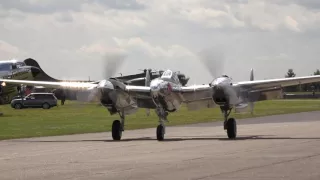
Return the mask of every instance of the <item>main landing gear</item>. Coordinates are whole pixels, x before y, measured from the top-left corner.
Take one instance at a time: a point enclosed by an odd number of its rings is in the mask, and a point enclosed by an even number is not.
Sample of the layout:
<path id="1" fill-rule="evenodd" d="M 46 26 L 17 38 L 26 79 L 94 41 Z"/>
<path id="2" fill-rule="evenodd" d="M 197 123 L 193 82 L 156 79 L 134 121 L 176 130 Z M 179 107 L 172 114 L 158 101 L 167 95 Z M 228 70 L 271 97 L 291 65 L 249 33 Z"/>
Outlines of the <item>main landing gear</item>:
<path id="1" fill-rule="evenodd" d="M 118 120 L 114 120 L 112 126 L 112 136 L 113 140 L 117 140 L 117 141 L 121 140 L 122 134 L 122 133 L 124 130 L 125 117 L 124 112 L 123 110 L 119 112 L 118 111 L 121 120 L 120 121 Z"/>
<path id="2" fill-rule="evenodd" d="M 228 137 L 229 139 L 233 139 L 236 138 L 237 134 L 237 127 L 236 120 L 233 118 L 228 118 L 229 114 L 230 115 L 232 108 L 222 107 L 221 108 L 221 109 L 224 115 L 224 130 L 228 131 L 227 132 Z"/>

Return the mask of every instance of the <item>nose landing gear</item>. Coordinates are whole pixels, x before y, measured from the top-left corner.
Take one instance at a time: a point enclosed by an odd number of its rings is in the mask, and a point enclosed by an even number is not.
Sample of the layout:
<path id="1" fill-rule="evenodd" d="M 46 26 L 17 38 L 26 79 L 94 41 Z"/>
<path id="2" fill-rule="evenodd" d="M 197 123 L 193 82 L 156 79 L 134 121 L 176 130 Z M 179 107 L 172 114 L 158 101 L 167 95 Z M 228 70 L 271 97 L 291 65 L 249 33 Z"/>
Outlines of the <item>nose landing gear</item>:
<path id="1" fill-rule="evenodd" d="M 235 119 L 233 118 L 228 118 L 231 112 L 232 108 L 229 108 L 228 106 L 225 106 L 221 107 L 221 109 L 224 115 L 224 129 L 227 130 L 227 134 L 229 139 L 235 139 L 237 135 L 237 124 Z"/>

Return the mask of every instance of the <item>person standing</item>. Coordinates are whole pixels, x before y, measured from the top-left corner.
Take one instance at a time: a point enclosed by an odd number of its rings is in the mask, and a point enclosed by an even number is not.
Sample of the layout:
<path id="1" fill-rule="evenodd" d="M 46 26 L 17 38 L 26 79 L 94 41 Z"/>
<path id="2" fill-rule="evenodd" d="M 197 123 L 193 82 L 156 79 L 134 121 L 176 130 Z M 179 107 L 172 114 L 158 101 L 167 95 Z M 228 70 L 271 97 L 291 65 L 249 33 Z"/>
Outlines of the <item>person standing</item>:
<path id="1" fill-rule="evenodd" d="M 62 90 L 61 99 L 61 105 L 64 105 L 66 98 L 65 92 L 66 91 Z"/>

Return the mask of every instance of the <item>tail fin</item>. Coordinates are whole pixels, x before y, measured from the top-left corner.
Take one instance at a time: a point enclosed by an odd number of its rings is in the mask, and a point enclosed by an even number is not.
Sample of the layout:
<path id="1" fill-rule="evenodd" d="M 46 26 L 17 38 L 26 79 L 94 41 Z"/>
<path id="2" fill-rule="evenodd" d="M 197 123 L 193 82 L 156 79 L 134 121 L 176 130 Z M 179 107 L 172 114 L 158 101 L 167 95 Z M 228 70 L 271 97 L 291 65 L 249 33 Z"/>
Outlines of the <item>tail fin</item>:
<path id="1" fill-rule="evenodd" d="M 250 81 L 254 81 L 254 72 L 253 67 L 250 72 Z M 254 106 L 254 102 L 249 102 L 249 103 L 251 114 L 253 114 Z"/>
<path id="2" fill-rule="evenodd" d="M 146 75 L 145 78 L 145 86 L 150 86 L 151 80 L 151 76 L 150 72 L 151 74 L 151 69 L 146 69 L 144 70 Z M 150 114 L 150 109 L 146 109 L 146 113 L 148 117 Z"/>
<path id="3" fill-rule="evenodd" d="M 41 71 L 40 72 L 36 74 L 38 75 L 35 77 L 34 76 L 34 80 L 39 81 L 51 81 L 56 82 L 60 81 L 60 80 L 53 78 L 44 72 L 40 66 L 37 61 L 31 58 L 29 58 L 25 60 L 24 59 L 24 63 L 28 66 L 32 66 L 37 68 Z"/>
<path id="4" fill-rule="evenodd" d="M 151 74 L 150 76 L 151 70 L 152 69 L 145 69 L 146 76 L 145 79 L 145 86 L 150 86 L 151 78 Z"/>

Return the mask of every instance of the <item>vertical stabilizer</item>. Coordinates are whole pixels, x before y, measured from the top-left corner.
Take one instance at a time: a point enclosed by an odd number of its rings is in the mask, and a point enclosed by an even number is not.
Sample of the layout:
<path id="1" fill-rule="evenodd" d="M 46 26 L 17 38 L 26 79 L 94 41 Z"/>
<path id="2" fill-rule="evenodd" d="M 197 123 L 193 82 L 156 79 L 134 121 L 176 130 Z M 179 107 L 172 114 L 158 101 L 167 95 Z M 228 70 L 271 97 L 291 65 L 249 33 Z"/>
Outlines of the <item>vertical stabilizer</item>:
<path id="1" fill-rule="evenodd" d="M 250 81 L 253 81 L 254 79 L 254 72 L 253 67 L 250 72 Z"/>
<path id="2" fill-rule="evenodd" d="M 150 86 L 151 78 L 151 74 L 150 76 L 151 70 L 152 69 L 145 69 L 146 76 L 145 79 L 145 86 Z"/>

